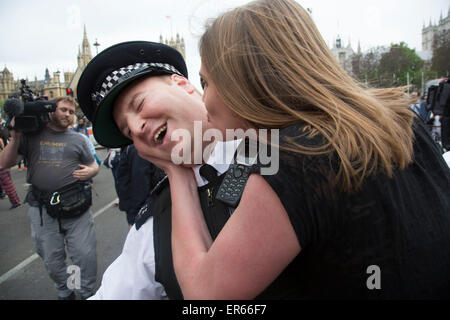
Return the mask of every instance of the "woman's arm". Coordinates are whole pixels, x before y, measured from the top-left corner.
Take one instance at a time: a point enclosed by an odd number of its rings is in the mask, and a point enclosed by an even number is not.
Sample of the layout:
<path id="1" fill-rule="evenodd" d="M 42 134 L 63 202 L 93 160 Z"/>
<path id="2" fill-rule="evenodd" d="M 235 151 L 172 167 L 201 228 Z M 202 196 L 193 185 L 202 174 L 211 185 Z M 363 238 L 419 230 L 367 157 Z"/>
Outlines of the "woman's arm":
<path id="1" fill-rule="evenodd" d="M 195 269 L 201 257 L 206 254 L 212 243 L 212 239 L 204 219 L 198 193 L 197 185 L 192 170 L 188 168 L 175 167 L 176 174 L 173 170 L 168 172 L 171 189 L 172 209 L 172 243 L 173 257 L 176 258 L 178 263 L 182 265 L 188 265 L 192 268 Z M 182 278 L 190 277 L 189 273 L 181 272 L 176 278 Z"/>
<path id="2" fill-rule="evenodd" d="M 212 242 L 203 215 L 199 201 L 196 183 L 191 173 L 176 170 L 176 173 L 169 174 L 172 200 L 172 237 L 173 259 L 176 274 L 185 299 L 253 299 L 274 281 L 283 270 L 299 253 L 301 249 L 297 237 L 286 212 L 278 197 L 266 181 L 259 175 L 252 175 L 248 181 L 240 203 L 214 242 Z"/>

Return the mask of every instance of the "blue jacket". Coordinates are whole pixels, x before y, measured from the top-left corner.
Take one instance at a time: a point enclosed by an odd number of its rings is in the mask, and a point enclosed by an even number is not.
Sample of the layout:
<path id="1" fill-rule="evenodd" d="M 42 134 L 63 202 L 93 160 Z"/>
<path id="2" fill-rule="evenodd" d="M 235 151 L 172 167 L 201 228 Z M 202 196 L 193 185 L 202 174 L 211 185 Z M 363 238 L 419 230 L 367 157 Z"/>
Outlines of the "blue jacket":
<path id="1" fill-rule="evenodd" d="M 129 224 L 133 224 L 135 217 L 145 202 L 150 192 L 154 187 L 165 175 L 163 171 L 150 162 L 140 157 L 134 145 L 132 145 L 122 148 L 119 162 L 117 170 L 117 191 L 119 198 L 119 209 L 127 213 L 127 219 Z"/>

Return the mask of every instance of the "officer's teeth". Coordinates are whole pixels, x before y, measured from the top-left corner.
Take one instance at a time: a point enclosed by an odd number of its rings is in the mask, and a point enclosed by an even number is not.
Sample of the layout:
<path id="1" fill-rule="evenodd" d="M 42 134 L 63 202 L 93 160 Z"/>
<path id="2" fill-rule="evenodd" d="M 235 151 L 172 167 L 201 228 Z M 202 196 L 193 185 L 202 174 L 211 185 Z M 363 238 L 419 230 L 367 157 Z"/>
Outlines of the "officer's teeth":
<path id="1" fill-rule="evenodd" d="M 164 133 L 167 129 L 167 125 L 165 125 L 161 127 L 157 132 L 154 137 L 155 144 L 156 143 L 160 144 L 162 142 L 162 138 L 165 136 L 161 134 Z"/>

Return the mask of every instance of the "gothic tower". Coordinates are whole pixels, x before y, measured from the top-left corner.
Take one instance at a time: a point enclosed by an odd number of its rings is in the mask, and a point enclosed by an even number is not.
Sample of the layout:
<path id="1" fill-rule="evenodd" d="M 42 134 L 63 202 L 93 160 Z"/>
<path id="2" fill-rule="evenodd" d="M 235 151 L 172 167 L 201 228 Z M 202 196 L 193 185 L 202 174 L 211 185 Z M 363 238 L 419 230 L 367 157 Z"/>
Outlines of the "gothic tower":
<path id="1" fill-rule="evenodd" d="M 176 37 L 175 41 L 172 36 L 170 40 L 170 41 L 166 39 L 164 41 L 162 35 L 160 35 L 160 43 L 162 43 L 174 48 L 179 51 L 182 55 L 184 59 L 186 59 L 185 50 L 185 43 L 184 38 L 180 37 L 180 36 L 177 32 Z"/>
<path id="2" fill-rule="evenodd" d="M 434 48 L 433 49 L 433 44 L 434 38 L 438 33 L 450 29 L 450 6 L 449 6 L 447 15 L 444 19 L 441 11 L 439 22 L 433 25 L 431 18 L 427 27 L 423 22 L 422 35 L 422 51 L 428 51 L 432 52 Z"/>
<path id="3" fill-rule="evenodd" d="M 16 91 L 16 87 L 13 75 L 7 68 L 6 65 L 3 70 L 4 71 L 0 71 L 0 101 L 7 99 L 9 95 L 15 93 Z"/>
<path id="4" fill-rule="evenodd" d="M 84 30 L 83 39 L 82 41 L 81 48 L 79 48 L 78 59 L 78 67 L 83 70 L 92 58 L 90 44 L 87 37 L 86 27 L 84 24 Z"/>
<path id="5" fill-rule="evenodd" d="M 64 75 L 65 80 L 66 84 L 66 87 L 71 88 L 76 96 L 76 90 L 79 79 L 83 71 L 92 58 L 91 47 L 88 39 L 86 30 L 86 26 L 84 25 L 82 45 L 78 47 L 78 54 L 77 58 L 78 64 L 77 68 L 74 73 L 65 72 Z M 71 80 L 66 82 L 66 79 L 70 79 Z"/>

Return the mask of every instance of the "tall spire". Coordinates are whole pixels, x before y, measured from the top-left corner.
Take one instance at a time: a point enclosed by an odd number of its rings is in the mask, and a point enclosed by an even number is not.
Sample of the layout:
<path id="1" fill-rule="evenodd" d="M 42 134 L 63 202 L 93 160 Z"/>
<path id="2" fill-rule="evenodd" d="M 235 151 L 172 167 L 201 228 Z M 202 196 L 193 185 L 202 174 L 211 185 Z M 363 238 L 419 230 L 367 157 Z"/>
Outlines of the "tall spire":
<path id="1" fill-rule="evenodd" d="M 82 46 L 82 52 L 83 54 L 87 54 L 92 58 L 90 47 L 90 45 L 87 36 L 86 27 L 84 24 L 84 30 Z"/>
<path id="2" fill-rule="evenodd" d="M 179 32 L 178 34 L 177 32 L 175 39 L 174 38 L 172 35 L 169 41 L 167 37 L 164 41 L 162 34 L 159 38 L 160 43 L 163 43 L 172 47 L 178 50 L 182 55 L 185 59 L 185 42 L 184 37 L 180 36 Z"/>
<path id="3" fill-rule="evenodd" d="M 50 74 L 48 68 L 46 68 L 45 71 L 45 81 L 44 79 L 45 83 L 51 82 L 50 81 Z"/>
<path id="4" fill-rule="evenodd" d="M 343 46 L 343 42 L 339 34 L 338 35 L 338 36 L 335 41 L 335 48 L 341 49 Z"/>
<path id="5" fill-rule="evenodd" d="M 81 48 L 79 48 L 78 61 L 79 66 L 82 70 L 87 65 L 92 58 L 90 44 L 87 37 L 86 25 L 84 25 L 83 32 L 83 38 Z"/>

